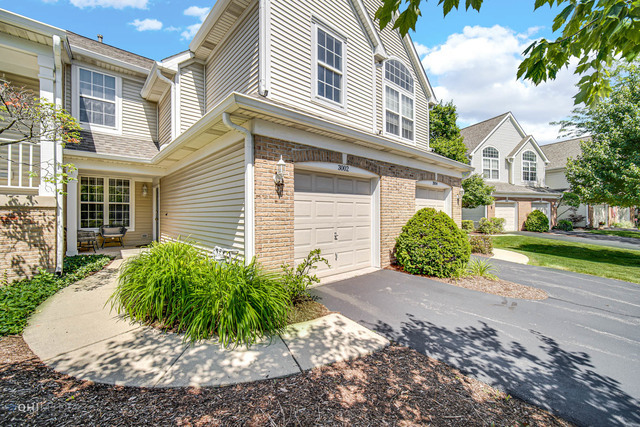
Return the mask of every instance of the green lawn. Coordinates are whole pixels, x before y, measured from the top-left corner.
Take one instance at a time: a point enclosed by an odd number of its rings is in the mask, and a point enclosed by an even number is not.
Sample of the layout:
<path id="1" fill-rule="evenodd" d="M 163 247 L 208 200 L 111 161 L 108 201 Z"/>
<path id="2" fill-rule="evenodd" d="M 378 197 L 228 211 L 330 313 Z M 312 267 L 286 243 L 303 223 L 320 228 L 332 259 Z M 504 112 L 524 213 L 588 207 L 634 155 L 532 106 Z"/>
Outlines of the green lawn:
<path id="1" fill-rule="evenodd" d="M 493 238 L 494 247 L 503 249 L 512 250 L 527 255 L 530 260 L 529 264 L 565 270 L 632 282 L 640 283 L 640 251 L 634 250 L 619 249 L 589 244 L 580 244 L 527 236 L 501 236 Z"/>
<path id="2" fill-rule="evenodd" d="M 622 230 L 591 230 L 590 233 L 603 235 L 607 235 L 623 237 L 636 238 L 640 238 L 640 231 Z"/>

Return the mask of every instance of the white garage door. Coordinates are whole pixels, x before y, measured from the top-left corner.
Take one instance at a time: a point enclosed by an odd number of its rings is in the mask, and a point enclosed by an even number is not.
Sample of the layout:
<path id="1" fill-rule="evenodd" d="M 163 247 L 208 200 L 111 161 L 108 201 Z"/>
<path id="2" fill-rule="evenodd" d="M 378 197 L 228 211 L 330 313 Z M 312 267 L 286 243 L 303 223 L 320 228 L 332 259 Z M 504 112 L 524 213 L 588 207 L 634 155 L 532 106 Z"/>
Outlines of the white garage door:
<path id="1" fill-rule="evenodd" d="M 433 208 L 437 210 L 442 211 L 448 214 L 448 210 L 446 204 L 446 189 L 440 189 L 424 188 L 416 187 L 416 211 L 421 209 L 427 207 Z"/>
<path id="2" fill-rule="evenodd" d="M 495 217 L 501 218 L 505 218 L 505 225 L 504 227 L 505 231 L 517 231 L 516 208 L 515 203 L 496 203 L 495 208 Z"/>
<path id="3" fill-rule="evenodd" d="M 294 255 L 296 264 L 306 257 L 311 250 L 319 248 L 323 257 L 327 259 L 332 266 L 320 265 L 316 271 L 319 277 L 365 268 L 371 265 L 371 180 L 308 172 L 295 172 L 294 215 Z"/>
<path id="4" fill-rule="evenodd" d="M 538 210 L 542 212 L 549 218 L 549 203 L 539 202 L 538 203 L 534 202 L 533 204 L 532 202 L 532 209 L 534 210 Z"/>

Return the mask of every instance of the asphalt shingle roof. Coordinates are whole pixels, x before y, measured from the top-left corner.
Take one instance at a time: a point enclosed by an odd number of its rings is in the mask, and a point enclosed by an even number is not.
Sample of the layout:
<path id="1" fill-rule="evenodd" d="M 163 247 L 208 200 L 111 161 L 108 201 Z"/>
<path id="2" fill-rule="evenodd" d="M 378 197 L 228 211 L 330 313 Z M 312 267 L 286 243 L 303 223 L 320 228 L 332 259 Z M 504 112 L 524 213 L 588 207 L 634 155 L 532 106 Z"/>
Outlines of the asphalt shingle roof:
<path id="1" fill-rule="evenodd" d="M 581 153 L 580 142 L 581 140 L 590 141 L 592 137 L 586 136 L 567 140 L 544 145 L 540 147 L 550 162 L 547 166 L 547 169 L 565 168 L 568 158 L 575 158 Z"/>
<path id="2" fill-rule="evenodd" d="M 148 69 L 151 69 L 155 61 L 153 60 L 124 50 L 80 35 L 69 31 L 67 31 L 67 36 L 72 52 L 74 46 L 85 49 L 134 65 Z"/>
<path id="3" fill-rule="evenodd" d="M 508 112 L 467 127 L 461 130 L 461 134 L 464 138 L 464 142 L 467 147 L 468 152 L 471 153 L 494 129 L 509 113 Z"/>
<path id="4" fill-rule="evenodd" d="M 79 144 L 68 143 L 65 147 L 67 149 L 109 155 L 116 155 L 136 158 L 149 160 L 155 156 L 159 151 L 158 146 L 152 141 L 133 138 L 116 135 L 110 135 L 81 131 L 81 139 Z"/>
<path id="5" fill-rule="evenodd" d="M 495 187 L 494 194 L 510 193 L 529 194 L 536 196 L 554 196 L 562 194 L 561 192 L 551 189 L 547 187 L 539 187 L 527 186 L 515 185 L 507 183 L 499 182 L 488 182 L 487 184 Z"/>

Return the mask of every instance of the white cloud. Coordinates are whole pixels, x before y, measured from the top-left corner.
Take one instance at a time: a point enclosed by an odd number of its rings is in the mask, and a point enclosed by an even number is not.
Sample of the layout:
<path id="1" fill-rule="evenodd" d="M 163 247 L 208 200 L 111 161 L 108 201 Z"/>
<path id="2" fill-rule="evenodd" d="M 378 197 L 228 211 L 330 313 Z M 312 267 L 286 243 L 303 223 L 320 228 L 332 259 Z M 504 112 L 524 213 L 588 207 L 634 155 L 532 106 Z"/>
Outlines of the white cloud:
<path id="1" fill-rule="evenodd" d="M 190 7 L 184 10 L 184 15 L 189 16 L 197 17 L 201 22 L 205 20 L 206 17 L 209 12 L 210 8 L 204 7 L 190 6 Z"/>
<path id="2" fill-rule="evenodd" d="M 162 22 L 156 19 L 146 19 L 142 20 L 136 19 L 128 24 L 135 26 L 137 31 L 161 30 L 163 26 Z"/>
<path id="3" fill-rule="evenodd" d="M 188 26 L 186 30 L 181 33 L 181 38 L 185 40 L 191 40 L 195 35 L 201 26 L 203 24 L 199 23 L 198 23 Z"/>
<path id="4" fill-rule="evenodd" d="M 108 8 L 123 9 L 129 7 L 140 9 L 146 9 L 147 7 L 148 0 L 70 0 L 71 4 L 75 6 L 80 8 L 91 7 L 101 7 Z"/>
<path id="5" fill-rule="evenodd" d="M 180 27 L 170 26 L 163 29 L 166 31 L 173 32 L 180 31 L 181 29 Z"/>
<path id="6" fill-rule="evenodd" d="M 530 36 L 538 32 L 539 28 L 533 27 L 522 33 L 517 33 L 510 29 L 497 25 L 492 27 L 468 26 L 460 33 L 450 35 L 444 44 L 430 48 L 417 43 L 416 48 L 421 55 L 423 65 L 427 73 L 435 84 L 434 90 L 438 98 L 446 102 L 452 100 L 457 107 L 462 127 L 490 118 L 511 110 L 526 132 L 533 135 L 539 142 L 547 142 L 556 138 L 558 128 L 548 124 L 568 116 L 573 108 L 573 96 L 577 91 L 575 85 L 579 79 L 573 74 L 574 67 L 560 71 L 555 80 L 536 86 L 528 82 L 515 79 L 517 68 L 523 58 L 522 53 L 532 41 Z"/>

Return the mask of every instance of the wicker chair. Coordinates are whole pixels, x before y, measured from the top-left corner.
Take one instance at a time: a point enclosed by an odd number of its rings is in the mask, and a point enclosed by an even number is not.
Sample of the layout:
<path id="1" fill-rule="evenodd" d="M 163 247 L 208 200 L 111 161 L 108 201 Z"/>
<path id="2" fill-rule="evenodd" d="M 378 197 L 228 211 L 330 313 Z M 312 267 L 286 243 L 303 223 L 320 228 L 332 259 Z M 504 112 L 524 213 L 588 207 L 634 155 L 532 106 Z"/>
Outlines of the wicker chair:
<path id="1" fill-rule="evenodd" d="M 77 240 L 78 248 L 87 247 L 84 245 L 88 245 L 94 250 L 94 254 L 97 251 L 98 245 L 97 237 L 95 231 L 77 230 Z"/>
<path id="2" fill-rule="evenodd" d="M 104 225 L 100 227 L 99 233 L 103 240 L 101 246 L 103 249 L 107 239 L 118 241 L 123 248 L 124 246 L 123 240 L 127 230 L 125 226 L 111 226 Z"/>

